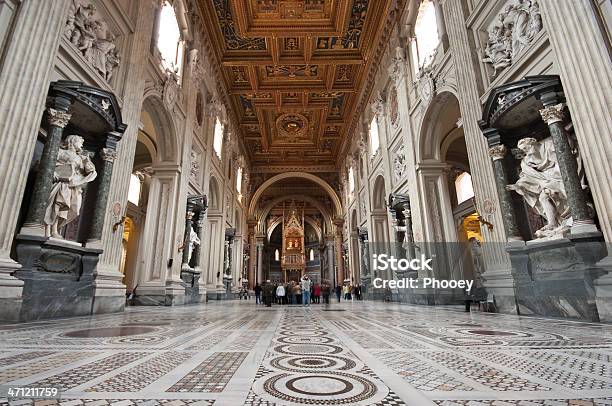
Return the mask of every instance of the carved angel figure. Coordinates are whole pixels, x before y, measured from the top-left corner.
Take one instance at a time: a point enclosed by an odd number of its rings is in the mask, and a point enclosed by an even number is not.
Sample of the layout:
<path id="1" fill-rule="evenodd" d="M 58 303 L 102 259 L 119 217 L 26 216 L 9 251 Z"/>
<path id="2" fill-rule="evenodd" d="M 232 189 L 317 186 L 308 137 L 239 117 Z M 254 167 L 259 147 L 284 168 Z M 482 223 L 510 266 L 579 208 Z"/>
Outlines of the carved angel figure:
<path id="1" fill-rule="evenodd" d="M 83 138 L 77 135 L 69 135 L 60 149 L 54 174 L 54 184 L 49 198 L 44 220 L 46 227 L 46 235 L 58 238 L 62 238 L 59 232 L 60 228 L 76 219 L 80 213 L 83 189 L 96 178 L 97 174 L 95 167 L 88 153 L 83 150 Z"/>
<path id="2" fill-rule="evenodd" d="M 519 141 L 517 147 L 525 153 L 521 163 L 521 169 L 518 180 L 515 184 L 507 185 L 507 190 L 513 190 L 522 195 L 529 206 L 533 207 L 537 213 L 545 219 L 546 225 L 535 232 L 537 238 L 550 237 L 556 235 L 562 235 L 568 230 L 572 223 L 571 213 L 568 205 L 566 193 L 552 141 L 550 137 L 540 142 L 533 138 L 524 138 Z"/>

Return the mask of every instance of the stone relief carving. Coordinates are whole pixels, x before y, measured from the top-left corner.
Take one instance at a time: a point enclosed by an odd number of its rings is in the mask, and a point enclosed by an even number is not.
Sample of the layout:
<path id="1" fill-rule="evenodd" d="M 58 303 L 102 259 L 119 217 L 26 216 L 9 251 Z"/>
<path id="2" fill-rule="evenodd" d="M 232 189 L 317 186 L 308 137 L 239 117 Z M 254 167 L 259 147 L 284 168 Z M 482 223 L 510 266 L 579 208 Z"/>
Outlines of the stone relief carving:
<path id="1" fill-rule="evenodd" d="M 542 29 L 542 21 L 537 0 L 518 0 L 504 7 L 502 12 L 498 15 L 497 20 L 489 30 L 489 37 L 485 46 L 483 62 L 490 64 L 494 68 L 493 76 L 512 64 L 520 53 L 532 42 L 535 37 Z"/>
<path id="2" fill-rule="evenodd" d="M 44 220 L 46 227 L 46 235 L 57 238 L 62 238 L 59 232 L 60 228 L 72 222 L 79 216 L 82 202 L 83 189 L 96 178 L 97 173 L 89 154 L 83 150 L 83 138 L 77 135 L 69 135 L 59 150 L 56 167 L 53 175 L 54 181 L 53 187 L 49 198 Z"/>
<path id="3" fill-rule="evenodd" d="M 179 88 L 178 81 L 178 75 L 170 70 L 166 70 L 166 78 L 164 83 L 163 94 L 163 101 L 165 106 L 168 110 L 172 110 L 175 104 L 178 97 Z"/>
<path id="4" fill-rule="evenodd" d="M 200 175 L 201 159 L 201 154 L 195 151 L 191 151 L 191 159 L 190 178 L 195 181 L 199 180 Z"/>
<path id="5" fill-rule="evenodd" d="M 402 145 L 395 154 L 393 160 L 393 166 L 395 178 L 396 181 L 400 180 L 403 176 L 405 172 L 406 168 L 406 160 L 405 155 L 404 148 Z"/>
<path id="6" fill-rule="evenodd" d="M 549 137 L 541 141 L 531 138 L 524 138 L 519 141 L 517 146 L 524 154 L 521 160 L 519 178 L 515 184 L 507 185 L 505 189 L 514 191 L 522 196 L 527 203 L 545 220 L 546 224 L 535 233 L 536 238 L 558 237 L 567 234 L 572 224 L 572 219 L 567 196 L 561 175 L 557 158 L 554 149 L 552 138 Z"/>
<path id="7" fill-rule="evenodd" d="M 75 46 L 76 46 L 88 62 L 106 81 L 110 81 L 114 71 L 120 62 L 120 58 L 119 53 L 114 42 L 116 38 L 110 31 L 104 21 L 98 14 L 95 7 L 91 4 L 84 5 L 78 0 L 72 0 L 70 5 L 65 27 L 64 32 L 65 37 Z"/>
<path id="8" fill-rule="evenodd" d="M 422 106 L 427 105 L 434 97 L 436 88 L 435 83 L 433 77 L 433 68 L 431 65 L 420 70 L 417 76 L 416 90 L 422 102 Z"/>

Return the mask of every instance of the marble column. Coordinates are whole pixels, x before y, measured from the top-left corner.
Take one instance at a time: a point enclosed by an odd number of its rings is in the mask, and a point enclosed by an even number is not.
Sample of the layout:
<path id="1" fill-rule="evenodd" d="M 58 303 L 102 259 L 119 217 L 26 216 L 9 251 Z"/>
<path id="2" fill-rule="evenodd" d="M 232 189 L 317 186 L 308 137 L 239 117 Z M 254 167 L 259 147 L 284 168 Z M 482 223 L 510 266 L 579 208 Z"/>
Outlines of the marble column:
<path id="1" fill-rule="evenodd" d="M 602 3 L 589 0 L 560 1 L 556 0 L 539 0 L 542 18 L 555 56 L 555 65 L 559 71 L 583 161 L 604 237 L 608 244 L 612 242 L 612 145 L 609 137 L 612 132 L 612 70 L 610 64 L 609 37 L 601 23 L 596 3 Z"/>
<path id="2" fill-rule="evenodd" d="M 507 153 L 507 148 L 503 145 L 500 144 L 489 148 L 489 153 L 492 160 L 495 176 L 495 183 L 497 187 L 502 214 L 503 223 L 507 234 L 507 241 L 521 241 L 524 239 L 521 237 L 510 193 L 506 188 L 508 184 L 508 176 L 504 164 L 504 158 Z"/>
<path id="3" fill-rule="evenodd" d="M 586 200 L 585 194 L 582 188 L 578 173 L 578 164 L 576 159 L 569 144 L 568 135 L 565 130 L 563 122 L 564 118 L 564 104 L 546 105 L 540 112 L 541 116 L 548 126 L 552 138 L 563 183 L 565 188 L 569 206 L 573 217 L 573 224 L 571 228 L 571 233 L 575 234 L 598 231 L 590 215 Z"/>
<path id="4" fill-rule="evenodd" d="M 336 262 L 337 268 L 337 283 L 341 285 L 344 281 L 344 263 L 343 248 L 342 227 L 344 223 L 344 219 L 337 219 L 333 222 L 336 227 L 334 238 L 335 237 Z"/>
<path id="5" fill-rule="evenodd" d="M 92 244 L 101 245 L 101 240 L 108 201 L 108 197 L 112 175 L 113 167 L 117 154 L 115 149 L 119 136 L 110 133 L 107 145 L 100 150 L 100 156 L 102 160 L 102 167 L 98 169 L 98 186 L 93 215 L 91 222 L 88 239 L 88 246 Z"/>
<path id="6" fill-rule="evenodd" d="M 335 282 L 334 273 L 334 242 L 330 240 L 331 241 L 328 241 L 326 245 L 327 249 L 327 259 L 328 271 L 327 280 L 328 278 L 330 284 L 333 286 Z"/>
<path id="7" fill-rule="evenodd" d="M 48 131 L 35 180 L 30 204 L 24 225 L 20 231 L 22 234 L 41 235 L 45 235 L 44 217 L 50 194 L 53 187 L 54 177 L 58 154 L 62 140 L 63 132 L 71 117 L 71 113 L 68 113 L 71 103 L 69 99 L 64 97 L 55 97 L 47 110 Z"/>
<path id="8" fill-rule="evenodd" d="M 263 266 L 263 250 L 264 246 L 263 242 L 258 241 L 257 244 L 257 283 L 262 284 L 266 281 L 264 279 Z"/>
<path id="9" fill-rule="evenodd" d="M 55 1 L 25 1 L 21 3 L 19 11 L 15 18 L 12 32 L 6 39 L 2 64 L 0 68 L 0 165 L 0 190 L 2 194 L 0 198 L 0 319 L 15 320 L 19 315 L 23 282 L 10 275 L 21 266 L 10 257 L 10 253 L 31 161 L 36 142 L 36 137 L 47 94 L 53 68 L 53 64 L 64 28 L 66 15 L 69 4 L 68 0 Z"/>

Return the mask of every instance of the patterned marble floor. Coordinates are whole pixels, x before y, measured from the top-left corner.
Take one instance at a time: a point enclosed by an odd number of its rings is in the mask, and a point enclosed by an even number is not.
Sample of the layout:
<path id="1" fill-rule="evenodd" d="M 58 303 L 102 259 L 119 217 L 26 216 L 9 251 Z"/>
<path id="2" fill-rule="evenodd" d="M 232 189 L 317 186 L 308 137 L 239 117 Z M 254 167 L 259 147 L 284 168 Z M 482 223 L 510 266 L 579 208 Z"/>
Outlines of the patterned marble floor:
<path id="1" fill-rule="evenodd" d="M 41 405 L 165 405 L 169 406 L 310 405 L 468 405 L 472 406 L 539 405 L 612 405 L 612 325 L 465 312 L 456 308 L 428 307 L 366 302 L 334 304 L 329 307 L 314 305 L 310 308 L 291 306 L 264 308 L 242 300 L 176 308 L 132 308 L 120 314 L 13 325 L 0 325 L 0 385 L 54 386 L 64 388 L 61 401 L 37 401 Z M 0 405 L 33 403 L 0 398 Z"/>

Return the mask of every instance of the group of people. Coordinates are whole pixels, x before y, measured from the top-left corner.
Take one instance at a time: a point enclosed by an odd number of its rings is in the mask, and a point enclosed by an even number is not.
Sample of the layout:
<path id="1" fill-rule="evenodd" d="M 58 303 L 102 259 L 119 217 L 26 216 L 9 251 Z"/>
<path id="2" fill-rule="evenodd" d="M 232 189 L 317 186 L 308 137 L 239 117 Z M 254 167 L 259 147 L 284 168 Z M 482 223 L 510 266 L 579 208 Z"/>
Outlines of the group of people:
<path id="1" fill-rule="evenodd" d="M 281 305 L 292 304 L 301 304 L 304 306 L 310 306 L 310 304 L 330 303 L 330 296 L 335 293 L 339 303 L 342 297 L 346 300 L 362 300 L 361 285 L 353 285 L 349 284 L 339 285 L 333 288 L 328 280 L 323 280 L 321 284 L 315 283 L 306 275 L 298 283 L 292 281 L 285 284 L 279 283 L 273 283 L 268 279 L 263 285 L 257 284 L 254 289 L 256 304 L 265 304 L 268 308 L 274 303 Z"/>

